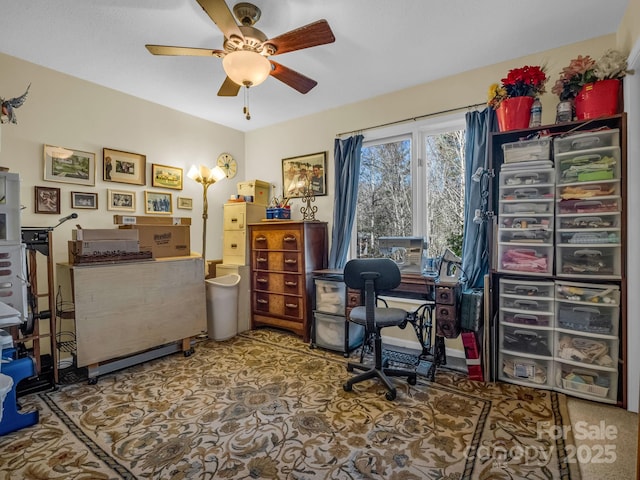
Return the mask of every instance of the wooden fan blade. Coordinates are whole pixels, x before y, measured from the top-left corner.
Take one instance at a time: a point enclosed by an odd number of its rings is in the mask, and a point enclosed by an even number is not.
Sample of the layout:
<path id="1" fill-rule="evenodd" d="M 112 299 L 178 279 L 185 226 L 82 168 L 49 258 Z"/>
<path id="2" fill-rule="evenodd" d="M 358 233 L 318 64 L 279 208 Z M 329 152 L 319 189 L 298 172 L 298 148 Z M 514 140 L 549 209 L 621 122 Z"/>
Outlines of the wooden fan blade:
<path id="1" fill-rule="evenodd" d="M 237 96 L 241 87 L 235 83 L 227 76 L 224 81 L 217 94 L 219 96 Z"/>
<path id="2" fill-rule="evenodd" d="M 213 56 L 221 58 L 225 55 L 225 51 L 200 48 L 182 47 L 172 46 L 152 45 L 148 44 L 145 46 L 149 52 L 155 55 L 180 56 L 202 56 L 209 57 Z"/>
<path id="3" fill-rule="evenodd" d="M 307 93 L 318 84 L 316 81 L 305 76 L 289 68 L 270 60 L 273 68 L 270 74 L 272 76 L 303 94 Z"/>
<path id="4" fill-rule="evenodd" d="M 201 7 L 219 28 L 227 39 L 235 36 L 241 39 L 245 39 L 237 24 L 231 11 L 224 0 L 197 0 Z"/>
<path id="5" fill-rule="evenodd" d="M 326 20 L 320 20 L 315 22 L 288 32 L 278 36 L 265 42 L 274 46 L 277 51 L 272 55 L 276 55 L 289 52 L 334 42 L 335 38 L 331 29 Z"/>

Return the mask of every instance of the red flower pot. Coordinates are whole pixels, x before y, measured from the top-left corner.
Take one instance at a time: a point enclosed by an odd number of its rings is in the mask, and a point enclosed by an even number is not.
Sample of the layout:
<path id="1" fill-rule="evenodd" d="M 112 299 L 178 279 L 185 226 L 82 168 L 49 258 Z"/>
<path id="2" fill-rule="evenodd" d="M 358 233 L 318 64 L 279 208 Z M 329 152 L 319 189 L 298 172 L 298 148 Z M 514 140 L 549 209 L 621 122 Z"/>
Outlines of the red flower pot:
<path id="1" fill-rule="evenodd" d="M 577 95 L 574 102 L 577 120 L 584 120 L 613 115 L 618 113 L 618 104 L 620 81 L 619 79 L 608 79 L 586 84 L 585 84 Z"/>
<path id="2" fill-rule="evenodd" d="M 524 129 L 529 127 L 531 107 L 535 98 L 528 96 L 522 96 L 520 97 L 511 97 L 503 100 L 496 111 L 500 131 L 506 131 Z"/>

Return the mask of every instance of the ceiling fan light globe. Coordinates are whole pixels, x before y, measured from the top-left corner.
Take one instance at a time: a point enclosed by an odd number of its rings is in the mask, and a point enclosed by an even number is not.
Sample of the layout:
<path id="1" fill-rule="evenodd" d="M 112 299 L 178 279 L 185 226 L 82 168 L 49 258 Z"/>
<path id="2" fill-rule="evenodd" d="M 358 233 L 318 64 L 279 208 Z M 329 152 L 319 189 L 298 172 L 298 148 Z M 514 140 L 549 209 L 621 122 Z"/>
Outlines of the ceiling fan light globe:
<path id="1" fill-rule="evenodd" d="M 223 68 L 228 77 L 237 85 L 252 86 L 256 86 L 264 82 L 271 72 L 271 65 L 268 59 L 264 56 L 258 53 L 251 51 L 244 50 L 228 53 L 223 59 Z"/>

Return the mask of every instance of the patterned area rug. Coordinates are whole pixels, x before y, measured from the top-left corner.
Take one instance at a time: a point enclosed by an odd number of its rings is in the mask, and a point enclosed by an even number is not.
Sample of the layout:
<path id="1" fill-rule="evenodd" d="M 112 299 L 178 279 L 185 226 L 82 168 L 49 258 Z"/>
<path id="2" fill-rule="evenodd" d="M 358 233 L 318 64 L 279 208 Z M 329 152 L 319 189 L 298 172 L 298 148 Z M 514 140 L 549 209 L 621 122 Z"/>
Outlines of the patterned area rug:
<path id="1" fill-rule="evenodd" d="M 226 342 L 203 341 L 191 357 L 175 354 L 101 377 L 95 386 L 84 383 L 63 386 L 55 391 L 21 398 L 24 408 L 40 409 L 40 423 L 0 438 L 0 477 L 14 479 L 220 479 L 229 478 L 277 479 L 389 479 L 394 480 L 433 479 L 579 479 L 577 466 L 565 463 L 565 445 L 573 443 L 555 432 L 570 424 L 562 394 L 505 384 L 486 384 L 470 381 L 463 375 L 445 370 L 438 371 L 435 384 L 420 376 L 415 387 L 398 378 L 398 399 L 388 402 L 378 382 L 357 383 L 351 393 L 344 392 L 341 385 L 348 376 L 342 355 L 309 347 L 294 336 L 266 329 L 244 333 Z"/>

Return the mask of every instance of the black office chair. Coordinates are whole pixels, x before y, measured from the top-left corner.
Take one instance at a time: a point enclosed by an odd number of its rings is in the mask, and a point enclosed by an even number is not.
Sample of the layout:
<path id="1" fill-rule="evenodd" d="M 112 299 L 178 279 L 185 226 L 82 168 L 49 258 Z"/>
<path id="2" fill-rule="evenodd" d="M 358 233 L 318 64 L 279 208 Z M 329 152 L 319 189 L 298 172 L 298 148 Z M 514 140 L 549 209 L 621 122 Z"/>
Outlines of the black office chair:
<path id="1" fill-rule="evenodd" d="M 406 376 L 410 385 L 416 385 L 416 372 L 411 370 L 388 368 L 383 365 L 381 329 L 386 327 L 397 326 L 404 328 L 407 322 L 406 318 L 407 312 L 403 309 L 382 307 L 377 307 L 377 292 L 394 289 L 401 283 L 401 276 L 398 266 L 391 260 L 386 258 L 351 259 L 344 268 L 344 282 L 349 288 L 363 290 L 365 295 L 365 305 L 357 307 L 351 310 L 349 320 L 365 327 L 365 339 L 373 339 L 375 365 L 348 362 L 347 369 L 351 373 L 354 369 L 362 372 L 347 381 L 343 386 L 345 391 L 351 391 L 353 384 L 377 377 L 385 385 L 388 390 L 385 396 L 389 400 L 394 400 L 396 396 L 396 389 L 389 378 L 393 376 Z"/>

